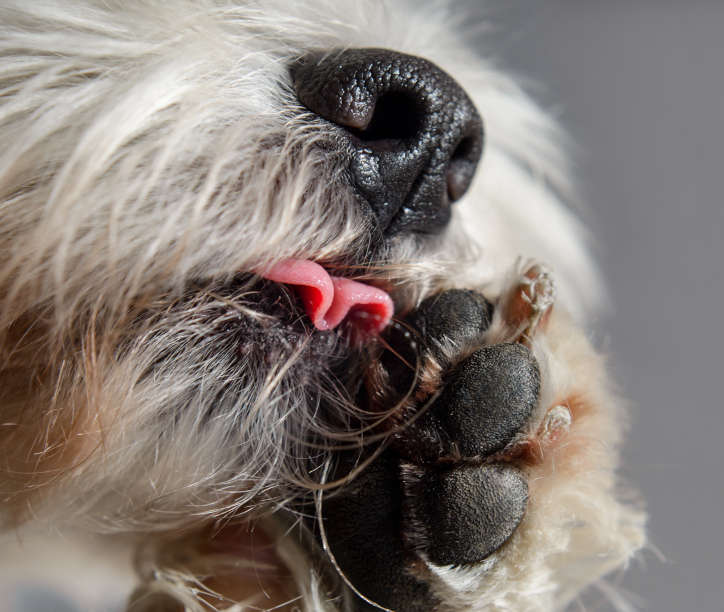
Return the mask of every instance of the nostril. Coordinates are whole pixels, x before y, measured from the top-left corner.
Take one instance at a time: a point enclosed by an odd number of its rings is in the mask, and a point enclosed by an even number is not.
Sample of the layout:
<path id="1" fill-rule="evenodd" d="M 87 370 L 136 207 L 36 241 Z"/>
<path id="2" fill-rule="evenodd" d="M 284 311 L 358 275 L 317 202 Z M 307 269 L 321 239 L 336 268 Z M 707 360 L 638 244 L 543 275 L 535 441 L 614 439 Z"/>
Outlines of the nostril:
<path id="1" fill-rule="evenodd" d="M 347 128 L 362 141 L 369 144 L 373 144 L 380 141 L 400 141 L 407 142 L 417 137 L 422 127 L 424 115 L 424 109 L 418 100 L 411 94 L 407 92 L 388 92 L 377 98 L 369 124 L 362 129 Z"/>
<path id="2" fill-rule="evenodd" d="M 465 136 L 458 144 L 451 155 L 445 172 L 445 176 L 448 198 L 451 203 L 460 199 L 465 193 L 469 187 L 475 172 L 482 148 L 482 144 L 478 136 Z"/>
<path id="3" fill-rule="evenodd" d="M 472 152 L 475 145 L 473 137 L 464 137 L 460 142 L 454 150 L 451 156 L 451 161 L 461 160 L 462 159 L 467 160 Z"/>
<path id="4" fill-rule="evenodd" d="M 460 199 L 465 193 L 469 185 L 469 179 L 467 169 L 467 163 L 454 160 L 451 161 L 446 171 L 446 183 L 448 199 L 451 203 Z"/>

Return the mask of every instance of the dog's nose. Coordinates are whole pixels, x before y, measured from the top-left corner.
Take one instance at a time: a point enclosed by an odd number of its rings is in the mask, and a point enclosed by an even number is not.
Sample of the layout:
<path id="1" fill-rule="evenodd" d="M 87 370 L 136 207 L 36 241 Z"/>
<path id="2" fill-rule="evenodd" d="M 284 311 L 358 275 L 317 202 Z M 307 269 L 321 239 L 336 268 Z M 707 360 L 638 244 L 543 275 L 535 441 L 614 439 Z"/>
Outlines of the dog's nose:
<path id="1" fill-rule="evenodd" d="M 444 228 L 450 217 L 450 204 L 460 198 L 469 187 L 483 148 L 482 122 L 470 98 L 451 76 L 425 59 L 382 49 L 348 49 L 330 54 L 310 54 L 299 60 L 291 69 L 292 77 L 299 101 L 317 115 L 341 127 L 340 138 L 350 158 L 349 168 L 352 185 L 370 208 L 385 235 L 390 236 L 404 232 L 436 233 Z"/>

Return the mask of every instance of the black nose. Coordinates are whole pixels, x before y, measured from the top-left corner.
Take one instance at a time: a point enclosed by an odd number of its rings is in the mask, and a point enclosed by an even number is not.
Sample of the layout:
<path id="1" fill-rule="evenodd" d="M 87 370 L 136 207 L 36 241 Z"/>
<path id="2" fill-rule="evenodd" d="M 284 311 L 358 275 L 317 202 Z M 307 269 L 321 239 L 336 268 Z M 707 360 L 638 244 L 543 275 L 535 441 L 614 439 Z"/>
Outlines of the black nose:
<path id="1" fill-rule="evenodd" d="M 382 49 L 350 49 L 330 54 L 310 54 L 298 61 L 291 70 L 298 100 L 317 115 L 342 127 L 340 138 L 350 157 L 350 179 L 353 186 L 368 205 L 385 235 L 390 236 L 403 232 L 437 233 L 449 222 L 451 203 L 459 199 L 469 187 L 482 151 L 483 143 L 482 122 L 471 100 L 451 76 L 425 59 Z"/>

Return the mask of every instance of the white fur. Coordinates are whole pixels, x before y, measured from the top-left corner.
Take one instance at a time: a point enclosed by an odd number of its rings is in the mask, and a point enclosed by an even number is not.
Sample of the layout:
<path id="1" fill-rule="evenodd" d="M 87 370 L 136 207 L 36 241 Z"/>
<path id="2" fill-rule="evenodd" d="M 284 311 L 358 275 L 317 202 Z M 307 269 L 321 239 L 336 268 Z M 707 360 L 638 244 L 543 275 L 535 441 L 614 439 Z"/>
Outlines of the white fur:
<path id="1" fill-rule="evenodd" d="M 304 470 L 308 435 L 357 434 L 327 431 L 315 418 L 318 398 L 336 396 L 333 383 L 295 375 L 304 350 L 292 348 L 272 363 L 253 353 L 241 366 L 223 330 L 241 316 L 264 319 L 243 286 L 227 296 L 216 291 L 241 272 L 262 271 L 286 257 L 366 260 L 368 231 L 341 176 L 341 161 L 319 151 L 329 129 L 297 104 L 287 71 L 288 63 L 313 48 L 384 47 L 427 57 L 455 76 L 477 105 L 486 127 L 485 153 L 472 187 L 456 210 L 451 227 L 433 249 L 422 250 L 405 238 L 390 248 L 389 263 L 366 270 L 394 287 L 397 308 L 413 305 L 428 293 L 450 286 L 478 287 L 494 297 L 505 290 L 507 274 L 521 256 L 546 261 L 559 281 L 560 297 L 550 330 L 533 348 L 545 371 L 544 399 L 586 393 L 595 409 L 573 425 L 570 453 L 560 450 L 560 466 L 543 463 L 525 522 L 487 571 L 434 568 L 436 591 L 452 610 L 560 610 L 586 585 L 627 560 L 642 543 L 642 516 L 619 502 L 614 473 L 624 414 L 598 357 L 577 329 L 605 298 L 581 225 L 566 206 L 572 191 L 557 129 L 509 76 L 468 48 L 461 12 L 453 6 L 357 1 L 94 0 L 6 2 L 0 8 L 0 382 L 6 390 L 0 396 L 0 481 L 8 527 L 35 521 L 149 539 L 163 549 L 169 538 L 187 547 L 183 535 L 211 522 L 263 514 L 310 484 Z M 303 610 L 334 608 L 299 545 L 268 527 L 281 558 L 291 566 Z M 143 574 L 147 589 L 172 593 L 195 610 L 194 576 L 172 563 Z M 341 412 L 354 409 L 337 397 Z"/>

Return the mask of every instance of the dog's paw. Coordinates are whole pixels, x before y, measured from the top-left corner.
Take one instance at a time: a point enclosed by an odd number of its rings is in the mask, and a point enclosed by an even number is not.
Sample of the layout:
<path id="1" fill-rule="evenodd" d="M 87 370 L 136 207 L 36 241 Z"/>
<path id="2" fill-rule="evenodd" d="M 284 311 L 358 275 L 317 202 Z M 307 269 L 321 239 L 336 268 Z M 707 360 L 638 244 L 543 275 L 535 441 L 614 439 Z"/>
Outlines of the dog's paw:
<path id="1" fill-rule="evenodd" d="M 438 609 L 440 605 L 430 585 L 433 566 L 467 566 L 480 563 L 504 545 L 524 517 L 528 499 L 528 483 L 523 471 L 516 465 L 516 440 L 530 420 L 539 400 L 540 378 L 538 364 L 527 347 L 518 341 L 485 346 L 485 335 L 492 321 L 493 307 L 481 294 L 466 290 L 449 290 L 427 299 L 400 324 L 393 327 L 386 336 L 387 350 L 373 366 L 368 379 L 369 411 L 387 415 L 388 445 L 369 467 L 340 492 L 326 496 L 321 508 L 327 545 L 345 579 L 361 597 L 353 606 L 357 609 L 375 609 L 365 599 L 385 608 L 406 611 Z M 353 468 L 358 457 L 344 457 L 338 475 Z"/>
<path id="2" fill-rule="evenodd" d="M 511 342 L 482 347 L 483 335 L 491 322 L 492 308 L 482 296 L 471 291 L 451 290 L 425 300 L 409 319 L 415 341 L 409 342 L 409 332 L 396 329 L 389 338 L 391 348 L 381 361 L 388 378 L 386 388 L 395 390 L 387 403 L 395 399 L 402 405 L 394 416 L 404 428 L 394 435 L 395 445 L 403 456 L 416 463 L 427 463 L 481 459 L 501 450 L 529 419 L 536 404 L 539 387 L 539 376 L 537 364 L 527 348 L 521 344 Z M 410 377 L 416 374 L 414 378 L 419 384 L 412 390 Z"/>

